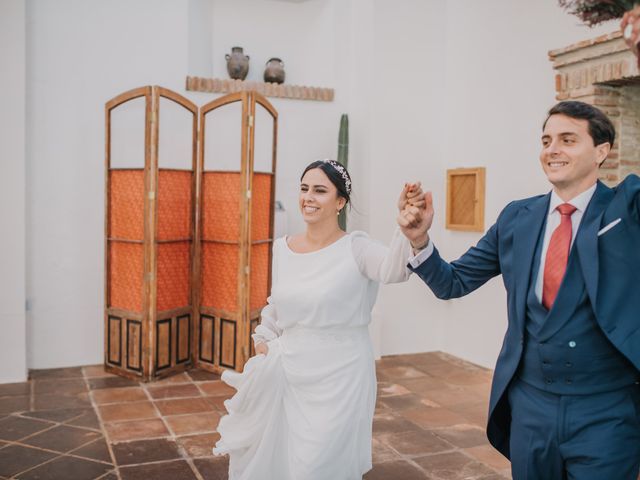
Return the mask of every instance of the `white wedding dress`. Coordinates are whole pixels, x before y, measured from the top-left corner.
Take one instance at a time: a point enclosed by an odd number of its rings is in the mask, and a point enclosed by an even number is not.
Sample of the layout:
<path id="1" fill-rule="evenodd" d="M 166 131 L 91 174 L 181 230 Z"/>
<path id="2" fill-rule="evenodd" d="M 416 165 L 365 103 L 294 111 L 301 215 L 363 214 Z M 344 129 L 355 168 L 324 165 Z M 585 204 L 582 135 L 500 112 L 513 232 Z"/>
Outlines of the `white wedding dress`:
<path id="1" fill-rule="evenodd" d="M 365 233 L 355 232 L 318 251 L 301 254 L 293 252 L 282 237 L 274 242 L 271 297 L 262 312 L 261 324 L 255 329 L 254 340 L 268 342 L 268 355 L 256 355 L 248 361 L 242 373 L 226 371 L 221 378 L 238 391 L 225 404 L 228 414 L 221 419 L 218 428 L 221 437 L 214 449 L 214 454 L 230 454 L 229 480 L 359 480 L 372 466 L 371 442 L 376 393 L 375 365 L 368 328 L 379 282 L 386 283 L 405 281 L 411 275 L 405 264 L 411 253 L 409 242 L 397 231 L 389 248 L 371 240 Z"/>

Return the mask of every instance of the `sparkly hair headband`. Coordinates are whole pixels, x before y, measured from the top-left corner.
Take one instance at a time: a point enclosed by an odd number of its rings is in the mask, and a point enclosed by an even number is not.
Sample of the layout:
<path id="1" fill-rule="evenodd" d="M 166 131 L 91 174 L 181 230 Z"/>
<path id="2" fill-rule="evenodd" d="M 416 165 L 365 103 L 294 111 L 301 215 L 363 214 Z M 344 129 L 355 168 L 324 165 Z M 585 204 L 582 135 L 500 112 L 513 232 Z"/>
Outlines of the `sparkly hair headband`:
<path id="1" fill-rule="evenodd" d="M 340 175 L 344 182 L 346 192 L 350 195 L 351 193 L 351 180 L 345 168 L 339 163 L 333 160 L 326 159 L 322 161 L 331 165 Z"/>

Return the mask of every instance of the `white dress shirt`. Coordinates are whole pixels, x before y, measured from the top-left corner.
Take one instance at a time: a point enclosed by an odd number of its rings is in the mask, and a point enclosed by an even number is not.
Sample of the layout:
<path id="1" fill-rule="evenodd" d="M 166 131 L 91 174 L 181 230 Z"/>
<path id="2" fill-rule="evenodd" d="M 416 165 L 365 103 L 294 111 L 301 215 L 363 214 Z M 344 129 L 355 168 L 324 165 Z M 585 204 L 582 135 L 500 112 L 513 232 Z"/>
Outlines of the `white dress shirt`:
<path id="1" fill-rule="evenodd" d="M 553 232 L 560 224 L 561 216 L 556 207 L 561 204 L 568 203 L 576 207 L 576 211 L 571 215 L 572 227 L 572 233 L 571 246 L 572 246 L 577 234 L 578 229 L 584 213 L 596 189 L 597 183 L 569 201 L 565 202 L 552 190 L 549 207 L 546 219 L 546 225 L 542 247 L 540 263 L 535 286 L 535 293 L 538 300 L 542 302 L 543 276 L 547 249 Z M 424 262 L 433 253 L 434 245 L 430 238 L 427 246 L 413 257 L 409 258 L 409 264 L 415 269 Z"/>

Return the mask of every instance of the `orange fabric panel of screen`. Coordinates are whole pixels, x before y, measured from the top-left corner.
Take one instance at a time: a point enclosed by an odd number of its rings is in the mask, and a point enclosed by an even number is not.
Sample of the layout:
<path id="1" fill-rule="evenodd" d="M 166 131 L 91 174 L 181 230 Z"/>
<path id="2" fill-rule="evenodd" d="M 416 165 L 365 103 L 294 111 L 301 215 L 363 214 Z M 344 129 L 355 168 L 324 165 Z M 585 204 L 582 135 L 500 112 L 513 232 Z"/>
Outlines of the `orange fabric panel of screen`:
<path id="1" fill-rule="evenodd" d="M 185 239 L 191 237 L 192 208 L 192 171 L 160 170 L 158 174 L 158 182 L 157 205 L 158 214 L 157 235 L 157 240 L 168 240 Z"/>
<path id="2" fill-rule="evenodd" d="M 191 237 L 192 213 L 192 171 L 160 170 L 158 174 L 158 182 L 157 205 L 158 213 L 157 222 L 157 240 L 172 240 L 172 243 L 158 243 L 157 248 L 157 311 L 163 311 L 190 305 L 190 293 Z"/>
<path id="3" fill-rule="evenodd" d="M 238 305 L 239 238 L 240 234 L 240 172 L 204 172 L 202 183 L 202 233 L 201 256 L 201 305 L 232 311 L 237 311 Z M 234 242 L 232 244 L 217 242 Z"/>
<path id="4" fill-rule="evenodd" d="M 142 312 L 143 284 L 144 250 L 142 243 L 144 236 L 144 170 L 110 170 L 109 207 L 108 228 L 110 237 L 122 240 L 133 240 L 141 243 L 126 243 L 118 241 L 110 240 L 108 246 L 108 256 L 109 268 L 108 272 L 109 306 L 137 312 Z"/>
<path id="5" fill-rule="evenodd" d="M 109 200 L 109 236 L 113 238 L 144 241 L 144 170 L 113 170 L 109 172 L 110 177 Z"/>
<path id="6" fill-rule="evenodd" d="M 271 184 L 272 176 L 268 174 L 255 173 L 253 177 L 251 235 L 251 240 L 265 240 L 269 238 L 272 199 L 271 190 Z"/>

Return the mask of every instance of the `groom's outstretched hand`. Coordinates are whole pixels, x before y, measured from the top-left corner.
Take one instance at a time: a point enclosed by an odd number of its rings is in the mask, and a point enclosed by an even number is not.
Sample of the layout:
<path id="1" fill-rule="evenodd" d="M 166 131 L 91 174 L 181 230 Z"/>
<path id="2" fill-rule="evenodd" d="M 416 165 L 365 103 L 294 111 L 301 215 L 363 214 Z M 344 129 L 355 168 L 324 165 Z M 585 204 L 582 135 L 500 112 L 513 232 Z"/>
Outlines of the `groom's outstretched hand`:
<path id="1" fill-rule="evenodd" d="M 423 192 L 420 183 L 406 184 L 401 193 L 398 203 L 399 214 L 397 218 L 397 222 L 403 233 L 410 241 L 412 246 L 416 250 L 422 249 L 427 245 L 429 240 L 428 231 L 432 224 L 434 213 L 432 197 L 431 192 Z"/>

